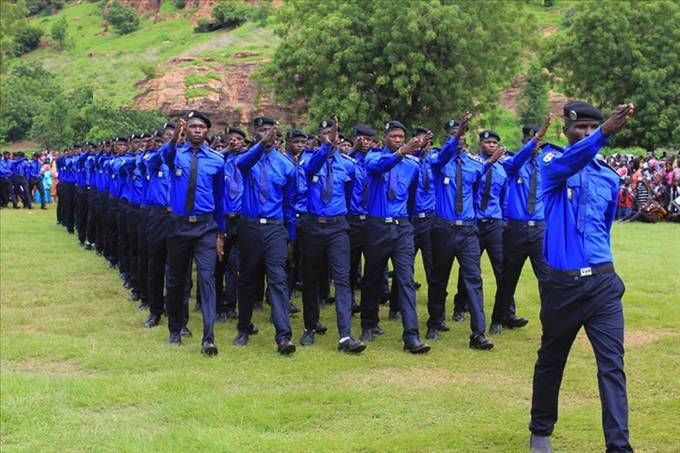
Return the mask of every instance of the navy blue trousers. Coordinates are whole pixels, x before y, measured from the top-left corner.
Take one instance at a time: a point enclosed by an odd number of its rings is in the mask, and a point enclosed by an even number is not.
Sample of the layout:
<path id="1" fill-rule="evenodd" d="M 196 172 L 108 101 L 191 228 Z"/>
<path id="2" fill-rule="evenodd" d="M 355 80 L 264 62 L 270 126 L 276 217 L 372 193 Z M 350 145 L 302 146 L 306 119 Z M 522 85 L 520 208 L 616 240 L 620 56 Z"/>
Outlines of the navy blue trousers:
<path id="1" fill-rule="evenodd" d="M 251 319 L 254 305 L 262 296 L 261 291 L 264 273 L 266 273 L 269 294 L 271 298 L 272 320 L 276 330 L 275 341 L 279 342 L 292 339 L 292 331 L 288 315 L 289 298 L 287 268 L 287 243 L 288 237 L 285 227 L 281 224 L 261 224 L 254 222 L 249 219 L 241 218 L 238 224 L 237 232 L 239 252 L 239 283 L 238 300 L 239 318 L 237 327 L 240 332 L 249 332 L 252 327 Z"/>
<path id="2" fill-rule="evenodd" d="M 462 282 L 469 300 L 468 306 L 471 314 L 471 327 L 472 335 L 484 334 L 485 330 L 485 315 L 483 309 L 482 278 L 481 279 L 479 241 L 477 235 L 477 227 L 473 225 L 454 226 L 441 219 L 436 219 L 432 227 L 433 261 L 431 284 L 428 290 L 428 304 L 429 318 L 427 324 L 429 328 L 439 328 L 445 318 L 445 300 L 447 296 L 447 287 L 454 258 L 459 260 L 460 268 L 460 275 L 462 275 Z"/>
<path id="3" fill-rule="evenodd" d="M 335 303 L 338 332 L 340 338 L 351 336 L 351 293 L 349 281 L 350 269 L 350 260 L 349 225 L 346 220 L 331 224 L 320 224 L 315 217 L 307 215 L 303 221 L 302 227 L 303 233 L 302 238 L 303 288 L 302 295 L 304 324 L 306 330 L 313 330 L 319 321 L 320 313 L 319 304 L 320 278 L 325 274 L 327 282 L 327 272 L 323 272 L 330 264 L 331 275 L 335 285 Z"/>
<path id="4" fill-rule="evenodd" d="M 185 322 L 184 310 L 187 281 L 187 272 L 190 272 L 192 255 L 197 265 L 198 283 L 201 294 L 201 306 L 203 318 L 203 333 L 202 342 L 214 341 L 214 325 L 216 317 L 216 298 L 214 272 L 215 268 L 216 252 L 217 224 L 212 218 L 208 220 L 190 223 L 183 219 L 172 221 L 167 240 L 167 260 L 168 264 L 166 308 L 169 330 L 173 333 L 179 333 Z"/>
<path id="5" fill-rule="evenodd" d="M 225 216 L 225 223 L 227 226 L 226 237 L 224 243 L 224 256 L 222 261 L 217 260 L 215 273 L 217 300 L 217 313 L 227 313 L 228 311 L 236 309 L 238 276 L 238 254 L 236 225 L 237 219 Z"/>
<path id="6" fill-rule="evenodd" d="M 365 267 L 365 273 L 362 291 L 361 320 L 362 330 L 370 329 L 379 325 L 379 302 L 384 292 L 385 270 L 389 259 L 391 258 L 395 278 L 398 284 L 399 304 L 403 327 L 403 342 L 409 342 L 419 339 L 418 318 L 417 320 L 415 287 L 413 279 L 414 269 L 414 229 L 412 224 L 404 219 L 399 219 L 399 224 L 387 223 L 380 219 L 369 217 L 366 221 L 364 241 Z"/>
<path id="7" fill-rule="evenodd" d="M 542 337 L 534 372 L 530 430 L 534 434 L 541 436 L 550 436 L 558 417 L 558 395 L 568 354 L 578 332 L 583 326 L 593 348 L 598 369 L 597 373 L 602 410 L 602 421 L 607 452 L 632 452 L 629 442 L 628 419 L 628 409 L 623 357 L 624 353 L 624 322 L 621 298 L 625 290 L 624 284 L 614 271 L 587 277 L 558 276 L 550 272 L 543 283 L 541 309 Z"/>
<path id="8" fill-rule="evenodd" d="M 515 315 L 515 304 L 514 295 L 525 261 L 529 258 L 535 275 L 539 283 L 539 294 L 541 289 L 541 283 L 547 276 L 547 267 L 543 254 L 543 240 L 545 227 L 543 223 L 531 227 L 525 223 L 514 222 L 510 221 L 503 230 L 503 276 L 501 282 L 500 296 L 495 302 L 492 318 L 494 322 L 500 323 L 510 316 Z"/>
<path id="9" fill-rule="evenodd" d="M 496 282 L 495 306 L 500 304 L 500 288 L 502 283 L 503 265 L 503 224 L 501 220 L 491 219 L 490 221 L 484 222 L 478 221 L 478 231 L 477 236 L 479 241 L 480 259 L 481 261 L 481 254 L 486 251 L 490 261 Z M 457 293 L 454 298 L 454 311 L 467 311 L 469 299 L 463 280 L 463 273 L 459 271 L 457 287 Z"/>

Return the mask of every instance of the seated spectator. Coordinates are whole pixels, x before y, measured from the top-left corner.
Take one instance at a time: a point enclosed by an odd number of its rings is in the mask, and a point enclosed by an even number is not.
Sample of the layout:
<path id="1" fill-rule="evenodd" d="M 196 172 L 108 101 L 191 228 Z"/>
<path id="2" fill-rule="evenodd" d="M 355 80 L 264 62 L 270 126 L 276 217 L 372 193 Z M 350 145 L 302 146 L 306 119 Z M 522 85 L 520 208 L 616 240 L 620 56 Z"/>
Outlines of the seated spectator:
<path id="1" fill-rule="evenodd" d="M 630 186 L 630 178 L 625 176 L 622 180 L 622 184 L 619 190 L 618 197 L 617 208 L 617 212 L 616 219 L 620 220 L 631 216 L 633 208 L 633 192 Z"/>

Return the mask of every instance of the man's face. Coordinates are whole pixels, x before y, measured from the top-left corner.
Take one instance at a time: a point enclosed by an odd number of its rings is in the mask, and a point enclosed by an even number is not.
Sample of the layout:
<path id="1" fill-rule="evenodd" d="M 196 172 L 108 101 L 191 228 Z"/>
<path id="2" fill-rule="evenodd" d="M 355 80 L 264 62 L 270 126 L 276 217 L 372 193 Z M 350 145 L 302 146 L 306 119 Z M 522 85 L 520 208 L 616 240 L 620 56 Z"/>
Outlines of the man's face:
<path id="1" fill-rule="evenodd" d="M 404 144 L 405 138 L 405 133 L 402 129 L 396 128 L 390 130 L 385 133 L 384 138 L 385 142 L 385 146 L 392 151 L 396 151 Z"/>
<path id="2" fill-rule="evenodd" d="M 292 155 L 296 156 L 301 154 L 305 148 L 306 144 L 306 138 L 299 137 L 291 140 L 287 142 L 288 150 Z"/>
<path id="3" fill-rule="evenodd" d="M 451 137 L 455 136 L 458 132 L 459 130 L 459 126 L 455 126 L 453 127 L 448 129 L 447 132 L 449 132 L 449 136 Z M 463 134 L 463 136 L 459 138 L 459 144 L 458 149 L 463 149 L 466 145 L 465 137 Z"/>
<path id="4" fill-rule="evenodd" d="M 173 136 L 175 131 L 175 130 L 171 128 L 167 128 L 163 130 L 162 137 L 163 142 L 169 141 Z"/>
<path id="5" fill-rule="evenodd" d="M 143 139 L 142 140 L 142 145 L 144 150 L 150 149 L 151 139 L 151 137 L 147 137 Z"/>
<path id="6" fill-rule="evenodd" d="M 238 152 L 242 151 L 245 147 L 245 141 L 244 137 L 237 133 L 231 133 L 227 135 L 227 142 L 233 150 Z"/>
<path id="7" fill-rule="evenodd" d="M 152 145 L 153 149 L 159 149 L 163 144 L 165 140 L 164 141 L 163 137 L 154 137 L 152 140 Z"/>
<path id="8" fill-rule="evenodd" d="M 361 135 L 363 136 L 359 136 L 355 137 L 355 141 L 358 145 L 358 150 L 365 153 L 366 152 L 370 149 L 372 142 L 372 141 L 371 137 L 365 136 Z"/>
<path id="9" fill-rule="evenodd" d="M 319 130 L 318 134 L 322 139 L 322 143 L 324 140 L 324 139 L 328 138 L 331 130 L 330 126 L 329 128 L 324 128 Z"/>
<path id="10" fill-rule="evenodd" d="M 207 137 L 208 129 L 207 125 L 202 121 L 198 119 L 190 118 L 186 125 L 187 135 L 187 139 L 191 145 L 199 146 L 203 143 Z"/>
<path id="11" fill-rule="evenodd" d="M 348 142 L 342 142 L 339 147 L 340 152 L 344 154 L 348 154 L 350 153 L 352 149 L 352 145 Z"/>
<path id="12" fill-rule="evenodd" d="M 263 125 L 255 129 L 255 135 L 256 141 L 259 141 L 263 139 L 265 135 L 267 135 L 269 132 L 273 127 L 272 125 Z"/>
<path id="13" fill-rule="evenodd" d="M 315 136 L 311 136 L 313 137 L 308 138 L 306 142 L 306 147 L 312 150 L 314 150 L 317 148 L 318 144 L 317 138 Z"/>
<path id="14" fill-rule="evenodd" d="M 582 120 L 578 121 L 568 121 L 563 128 L 563 132 L 568 140 L 569 144 L 574 144 L 583 139 L 591 135 L 599 126 L 599 122 L 596 120 Z"/>
<path id="15" fill-rule="evenodd" d="M 485 139 L 481 140 L 479 144 L 480 152 L 486 156 L 490 156 L 497 150 L 499 143 L 497 139 L 492 137 Z"/>
<path id="16" fill-rule="evenodd" d="M 132 151 L 136 151 L 136 150 L 140 149 L 141 144 L 141 140 L 137 138 L 136 138 L 131 141 L 131 147 Z"/>
<path id="17" fill-rule="evenodd" d="M 128 143 L 126 142 L 117 142 L 115 145 L 115 149 L 117 154 L 124 154 L 128 149 Z"/>

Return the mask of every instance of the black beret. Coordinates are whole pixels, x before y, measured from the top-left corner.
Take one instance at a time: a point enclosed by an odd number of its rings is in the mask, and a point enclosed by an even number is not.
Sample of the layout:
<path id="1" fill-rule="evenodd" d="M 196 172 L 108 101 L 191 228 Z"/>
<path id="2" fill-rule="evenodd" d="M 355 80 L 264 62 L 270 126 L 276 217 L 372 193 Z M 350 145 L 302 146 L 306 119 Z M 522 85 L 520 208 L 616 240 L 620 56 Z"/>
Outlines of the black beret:
<path id="1" fill-rule="evenodd" d="M 563 108 L 564 118 L 572 121 L 583 120 L 591 120 L 604 121 L 604 114 L 598 109 L 592 105 L 584 101 L 578 100 L 574 100 L 566 103 Z"/>
<path id="2" fill-rule="evenodd" d="M 402 129 L 406 134 L 406 127 L 400 122 L 395 120 L 391 120 L 384 124 L 384 132 L 389 132 L 390 130 L 397 129 Z"/>
<path id="3" fill-rule="evenodd" d="M 491 138 L 496 138 L 497 141 L 501 141 L 500 137 L 495 131 L 491 130 L 483 130 L 483 131 L 479 133 L 479 137 L 480 141 Z"/>
<path id="4" fill-rule="evenodd" d="M 147 132 L 143 132 L 140 136 L 140 138 L 144 139 L 146 138 L 150 138 L 152 136 L 151 133 Z"/>
<path id="5" fill-rule="evenodd" d="M 367 125 L 363 124 L 357 124 L 353 129 L 353 136 L 356 137 L 360 136 L 375 137 L 376 132 L 374 129 Z"/>
<path id="6" fill-rule="evenodd" d="M 340 142 L 340 144 L 344 143 L 348 143 L 352 145 L 353 146 L 354 144 L 352 140 L 342 135 L 339 136 Z"/>
<path id="7" fill-rule="evenodd" d="M 269 125 L 273 126 L 277 123 L 276 122 L 275 120 L 269 117 L 259 117 L 255 118 L 253 123 L 255 128 L 258 128 L 264 125 Z"/>
<path id="8" fill-rule="evenodd" d="M 95 147 L 96 145 L 89 141 L 85 141 L 83 144 L 83 146 L 86 146 Z"/>
<path id="9" fill-rule="evenodd" d="M 245 133 L 242 129 L 235 127 L 228 127 L 227 129 L 226 127 L 225 134 L 227 135 L 235 133 L 236 134 L 241 135 L 244 139 L 246 138 L 246 134 Z"/>
<path id="10" fill-rule="evenodd" d="M 334 126 L 334 120 L 330 119 L 323 119 L 319 124 L 319 129 L 321 129 L 330 128 Z"/>
<path id="11" fill-rule="evenodd" d="M 123 142 L 127 143 L 128 140 L 127 137 L 119 136 L 114 139 L 114 142 Z"/>
<path id="12" fill-rule="evenodd" d="M 299 138 L 307 139 L 309 137 L 304 132 L 298 129 L 294 129 L 292 130 L 287 132 L 286 135 L 286 140 L 289 141 Z"/>
<path id="13" fill-rule="evenodd" d="M 162 137 L 162 136 L 164 132 L 165 128 L 160 128 L 155 131 L 153 135 L 154 138 L 158 137 Z"/>
<path id="14" fill-rule="evenodd" d="M 211 126 L 211 122 L 209 118 L 200 112 L 198 111 L 191 111 L 187 116 L 188 119 L 197 119 L 203 121 L 208 128 L 212 127 Z"/>
<path id="15" fill-rule="evenodd" d="M 414 130 L 413 135 L 416 136 L 421 134 L 425 134 L 429 132 L 429 130 L 425 128 L 419 127 L 415 127 Z"/>
<path id="16" fill-rule="evenodd" d="M 161 129 L 175 129 L 175 124 L 171 122 L 165 122 Z"/>
<path id="17" fill-rule="evenodd" d="M 536 134 L 540 129 L 539 125 L 533 124 L 526 124 L 522 129 L 524 136 L 528 137 L 532 137 L 536 135 Z"/>
<path id="18" fill-rule="evenodd" d="M 444 124 L 444 129 L 447 130 L 451 128 L 456 127 L 460 125 L 460 122 L 457 120 L 451 119 Z"/>

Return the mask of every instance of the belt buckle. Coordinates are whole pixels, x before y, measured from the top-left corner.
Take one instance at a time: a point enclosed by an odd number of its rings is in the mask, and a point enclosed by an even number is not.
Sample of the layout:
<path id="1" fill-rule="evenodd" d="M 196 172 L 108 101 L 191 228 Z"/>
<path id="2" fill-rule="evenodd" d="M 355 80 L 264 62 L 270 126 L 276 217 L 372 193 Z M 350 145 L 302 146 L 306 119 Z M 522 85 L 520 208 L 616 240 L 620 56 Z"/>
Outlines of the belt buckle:
<path id="1" fill-rule="evenodd" d="M 463 225 L 463 221 L 461 220 L 458 220 L 454 221 L 454 224 L 457 226 L 461 226 Z"/>
<path id="2" fill-rule="evenodd" d="M 366 220 L 366 215 L 359 215 L 359 220 Z"/>
<path id="3" fill-rule="evenodd" d="M 266 218 L 259 218 L 259 223 L 262 224 L 266 224 L 268 223 Z"/>
<path id="4" fill-rule="evenodd" d="M 393 223 L 393 219 L 392 217 L 389 217 L 385 218 L 385 223 Z"/>
<path id="5" fill-rule="evenodd" d="M 170 212 L 173 210 L 169 207 L 164 208 L 166 209 L 166 212 Z"/>
<path id="6" fill-rule="evenodd" d="M 400 224 L 399 219 L 394 219 L 394 223 L 397 225 L 398 225 Z"/>
<path id="7" fill-rule="evenodd" d="M 579 269 L 580 278 L 581 277 L 591 276 L 593 275 L 591 267 L 585 267 L 587 268 L 583 268 Z"/>
<path id="8" fill-rule="evenodd" d="M 328 222 L 328 218 L 324 217 L 318 217 L 318 223 L 323 224 L 329 223 Z"/>
<path id="9" fill-rule="evenodd" d="M 536 226 L 536 222 L 534 221 L 528 221 L 527 224 L 528 226 L 532 227 Z"/>
<path id="10" fill-rule="evenodd" d="M 424 213 L 420 213 L 416 216 L 421 219 L 426 217 L 426 213 L 422 212 Z"/>
<path id="11" fill-rule="evenodd" d="M 194 223 L 198 221 L 197 216 L 190 216 L 189 215 L 188 220 L 190 223 Z"/>

